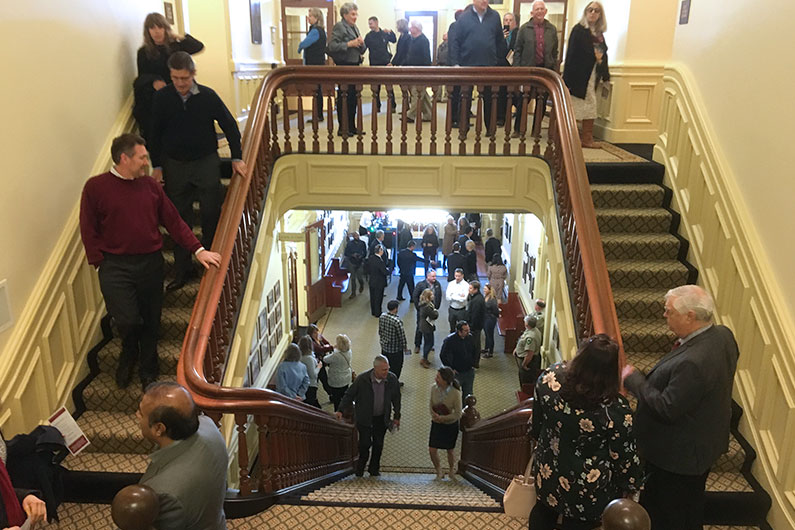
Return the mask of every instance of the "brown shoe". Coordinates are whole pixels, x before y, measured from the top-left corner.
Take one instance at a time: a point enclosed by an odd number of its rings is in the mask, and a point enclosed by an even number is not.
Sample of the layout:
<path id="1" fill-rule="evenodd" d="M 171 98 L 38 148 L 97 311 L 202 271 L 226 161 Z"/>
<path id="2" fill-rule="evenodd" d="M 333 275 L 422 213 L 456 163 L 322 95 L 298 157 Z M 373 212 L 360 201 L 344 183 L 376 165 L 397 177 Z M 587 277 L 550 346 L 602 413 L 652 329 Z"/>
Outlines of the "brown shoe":
<path id="1" fill-rule="evenodd" d="M 429 368 L 430 366 L 430 362 L 425 359 L 421 359 L 420 361 L 420 365 L 425 368 Z"/>
<path id="2" fill-rule="evenodd" d="M 594 119 L 584 120 L 583 119 L 582 124 L 581 143 L 583 148 L 596 148 L 598 147 L 594 141 L 593 137 L 593 133 Z"/>
<path id="3" fill-rule="evenodd" d="M 418 354 L 420 353 L 420 349 L 419 347 L 415 347 L 415 348 L 413 352 L 414 354 Z"/>

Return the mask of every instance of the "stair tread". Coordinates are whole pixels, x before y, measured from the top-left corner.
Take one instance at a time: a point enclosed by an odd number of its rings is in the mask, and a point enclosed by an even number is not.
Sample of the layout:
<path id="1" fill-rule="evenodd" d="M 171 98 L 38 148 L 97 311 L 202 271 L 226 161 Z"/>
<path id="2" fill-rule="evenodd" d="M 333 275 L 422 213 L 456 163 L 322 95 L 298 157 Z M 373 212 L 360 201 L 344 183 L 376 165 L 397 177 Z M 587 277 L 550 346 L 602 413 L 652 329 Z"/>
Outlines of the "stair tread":
<path id="1" fill-rule="evenodd" d="M 83 395 L 88 410 L 124 412 L 134 415 L 143 394 L 142 389 L 137 377 L 133 377 L 133 381 L 124 390 L 117 387 L 115 376 L 109 373 L 99 373 L 84 390 Z M 176 381 L 176 373 L 162 374 L 158 377 L 158 381 Z"/>
<path id="2" fill-rule="evenodd" d="M 607 260 L 607 265 L 609 270 L 612 268 L 630 269 L 658 271 L 663 270 L 671 270 L 673 269 L 687 271 L 687 267 L 679 261 L 675 260 L 640 260 L 624 259 L 622 260 Z"/>
<path id="3" fill-rule="evenodd" d="M 146 470 L 149 462 L 149 456 L 143 454 L 121 453 L 93 453 L 83 452 L 77 455 L 69 456 L 64 462 L 64 466 L 71 471 L 91 472 L 141 473 Z"/>
<path id="4" fill-rule="evenodd" d="M 176 368 L 182 348 L 182 340 L 163 338 L 158 341 L 158 355 L 161 373 L 176 373 Z M 121 342 L 119 338 L 114 338 L 100 351 L 98 357 L 100 368 L 103 373 L 115 374 L 121 351 Z"/>
<path id="5" fill-rule="evenodd" d="M 138 421 L 134 413 L 114 411 L 102 411 L 88 410 L 81 415 L 77 421 L 91 443 L 86 450 L 93 453 L 110 452 L 148 454 L 152 448 L 152 444 L 143 438 Z"/>
<path id="6" fill-rule="evenodd" d="M 678 244 L 680 240 L 670 233 L 659 232 L 661 233 L 646 233 L 624 232 L 609 232 L 600 235 L 603 242 L 619 242 L 623 241 L 632 242 L 647 242 L 651 241 L 656 242 L 668 242 L 672 241 Z"/>

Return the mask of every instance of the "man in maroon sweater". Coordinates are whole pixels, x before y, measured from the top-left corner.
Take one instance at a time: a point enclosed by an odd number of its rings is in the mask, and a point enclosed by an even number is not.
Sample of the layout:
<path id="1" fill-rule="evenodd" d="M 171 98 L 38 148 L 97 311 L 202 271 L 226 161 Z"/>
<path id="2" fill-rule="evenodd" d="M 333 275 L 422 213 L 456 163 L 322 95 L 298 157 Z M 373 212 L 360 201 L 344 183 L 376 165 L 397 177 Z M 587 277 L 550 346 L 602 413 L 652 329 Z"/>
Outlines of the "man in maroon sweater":
<path id="1" fill-rule="evenodd" d="M 149 160 L 144 140 L 136 134 L 124 134 L 113 140 L 111 152 L 114 165 L 109 172 L 90 178 L 85 185 L 81 199 L 80 218 L 81 235 L 89 263 L 98 268 L 100 286 L 109 314 L 115 319 L 122 341 L 122 350 L 116 374 L 117 383 L 121 389 L 130 383 L 135 362 L 139 361 L 139 374 L 144 388 L 158 377 L 157 343 L 163 296 L 163 272 L 162 239 L 158 225 L 164 225 L 176 243 L 195 254 L 199 262 L 206 268 L 220 265 L 220 255 L 204 249 L 164 192 L 160 184 L 147 175 Z"/>

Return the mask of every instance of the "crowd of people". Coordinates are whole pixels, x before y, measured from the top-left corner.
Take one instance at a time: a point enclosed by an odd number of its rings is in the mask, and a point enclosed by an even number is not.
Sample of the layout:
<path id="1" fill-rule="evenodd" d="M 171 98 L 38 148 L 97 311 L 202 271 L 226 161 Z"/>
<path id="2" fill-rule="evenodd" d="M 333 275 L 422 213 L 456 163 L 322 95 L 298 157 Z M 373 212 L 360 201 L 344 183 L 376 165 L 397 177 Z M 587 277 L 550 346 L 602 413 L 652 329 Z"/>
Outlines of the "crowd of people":
<path id="1" fill-rule="evenodd" d="M 361 65 L 367 52 L 370 66 L 507 66 L 535 67 L 560 71 L 558 30 L 546 17 L 548 10 L 543 0 L 537 0 L 532 4 L 530 20 L 521 25 L 517 14 L 509 12 L 502 17 L 490 7 L 488 0 L 474 0 L 465 8 L 458 10 L 436 51 L 436 61 L 431 58 L 431 44 L 423 33 L 422 24 L 416 19 L 396 21 L 396 32 L 381 27 L 377 17 L 371 16 L 368 20 L 369 33 L 362 37 L 357 26 L 358 8 L 354 2 L 346 2 L 340 8 L 340 21 L 335 24 L 327 44 L 319 9 L 310 8 L 307 17 L 311 26 L 297 50 L 304 53 L 304 65 L 325 65 L 325 50 L 337 65 L 356 66 Z M 596 147 L 593 137 L 593 126 L 597 111 L 597 90 L 600 83 L 609 80 L 607 49 L 604 36 L 607 26 L 604 8 L 600 2 L 594 1 L 587 4 L 578 23 L 572 28 L 563 65 L 563 77 L 572 97 L 575 116 L 581 123 L 580 137 L 583 147 Z M 339 123 L 338 135 L 356 136 L 356 91 L 354 85 L 339 85 L 336 104 Z M 512 116 L 505 111 L 515 109 L 513 136 L 518 138 L 522 124 L 522 98 L 520 94 L 510 94 L 504 85 L 497 94 L 496 125 L 501 128 Z M 409 123 L 418 118 L 429 122 L 432 112 L 430 95 L 423 88 L 411 87 L 407 114 Z M 462 103 L 472 101 L 472 88 L 464 89 L 456 85 L 451 95 L 452 127 L 458 127 L 462 116 L 468 122 L 472 112 L 467 108 L 462 115 Z M 487 134 L 491 134 L 492 99 L 490 86 L 485 86 L 483 94 L 483 116 Z M 375 85 L 374 112 L 381 111 L 381 85 Z M 397 106 L 393 89 L 388 89 L 387 95 L 390 112 L 396 112 Z M 534 121 L 543 115 L 544 102 L 534 112 Z M 318 107 L 322 120 L 322 98 L 318 95 Z M 395 44 L 395 54 L 391 53 L 390 44 Z M 416 109 L 418 100 L 422 109 Z"/>

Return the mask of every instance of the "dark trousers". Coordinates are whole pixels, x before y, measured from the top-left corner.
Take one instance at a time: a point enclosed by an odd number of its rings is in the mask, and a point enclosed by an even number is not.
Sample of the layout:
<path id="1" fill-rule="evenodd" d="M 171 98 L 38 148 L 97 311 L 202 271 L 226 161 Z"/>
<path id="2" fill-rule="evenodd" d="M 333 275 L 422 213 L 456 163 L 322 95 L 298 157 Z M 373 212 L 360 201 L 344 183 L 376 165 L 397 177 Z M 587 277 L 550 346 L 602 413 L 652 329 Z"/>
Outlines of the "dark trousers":
<path id="1" fill-rule="evenodd" d="M 404 285 L 408 287 L 408 294 L 407 298 L 410 299 L 414 290 L 414 274 L 400 274 L 399 281 L 397 289 L 397 298 L 399 299 L 403 298 L 402 295 L 403 287 Z"/>
<path id="2" fill-rule="evenodd" d="M 361 476 L 366 466 L 370 473 L 380 472 L 380 460 L 383 449 L 384 440 L 387 427 L 385 423 L 384 415 L 372 416 L 372 426 L 357 424 L 357 428 L 359 437 L 359 460 L 356 472 Z M 372 447 L 372 455 L 369 454 Z M 369 467 L 367 464 L 369 457 Z"/>
<path id="3" fill-rule="evenodd" d="M 304 403 L 320 408 L 320 405 L 317 398 L 317 394 L 318 388 L 310 386 L 307 389 L 304 401 Z"/>
<path id="4" fill-rule="evenodd" d="M 453 114 L 452 119 L 453 123 L 461 121 L 461 104 L 466 105 L 463 123 L 459 123 L 459 127 L 465 130 L 468 128 L 468 121 L 473 92 L 473 87 L 468 87 L 462 90 L 461 87 L 454 87 L 454 91 L 452 96 L 453 100 L 451 107 Z M 492 102 L 490 86 L 485 86 L 481 94 L 483 101 L 483 106 L 484 130 L 488 130 L 490 122 Z"/>
<path id="5" fill-rule="evenodd" d="M 414 344 L 416 349 L 420 348 L 422 344 L 422 340 L 423 336 L 420 327 L 420 313 L 418 309 L 416 312 L 416 323 L 414 339 Z"/>
<path id="6" fill-rule="evenodd" d="M 355 85 L 349 85 L 345 86 L 341 85 L 338 88 L 336 101 L 339 127 L 339 131 L 345 131 L 352 134 L 356 129 L 357 94 Z M 347 109 L 343 108 L 343 101 L 346 101 Z M 346 111 L 345 115 L 342 113 Z"/>
<path id="7" fill-rule="evenodd" d="M 664 470 L 646 461 L 646 482 L 640 497 L 640 503 L 647 511 L 651 519 L 651 530 L 699 530 L 703 529 L 704 493 L 708 472 L 701 475 L 682 475 Z"/>
<path id="8" fill-rule="evenodd" d="M 590 530 L 602 527 L 600 521 L 585 521 L 563 517 L 562 523 L 557 524 L 560 514 L 540 501 L 537 501 L 530 514 L 528 528 L 532 530 Z"/>
<path id="9" fill-rule="evenodd" d="M 427 360 L 429 353 L 434 347 L 434 332 L 430 332 L 426 333 L 420 333 L 424 341 L 423 350 L 422 348 L 423 359 Z"/>
<path id="10" fill-rule="evenodd" d="M 382 354 L 388 359 L 389 363 L 389 371 L 395 374 L 395 375 L 399 380 L 401 374 L 404 361 L 404 353 L 402 352 L 392 353 L 394 352 L 383 352 L 382 350 Z"/>
<path id="11" fill-rule="evenodd" d="M 163 257 L 161 251 L 148 254 L 119 256 L 106 254 L 99 268 L 99 282 L 108 312 L 114 319 L 121 337 L 122 349 L 117 373 L 129 373 L 136 361 L 139 361 L 139 373 L 142 379 L 156 378 L 159 372 L 158 366 L 157 343 L 161 314 L 163 294 Z"/>
<path id="12" fill-rule="evenodd" d="M 484 324 L 485 338 L 485 344 L 484 349 L 490 353 L 494 353 L 494 349 L 495 339 L 494 334 L 497 321 L 497 317 L 487 314 L 485 318 Z"/>
<path id="13" fill-rule="evenodd" d="M 380 95 L 381 85 L 375 85 L 373 94 L 375 101 L 375 107 L 377 111 L 380 111 L 381 106 Z M 396 108 L 396 102 L 393 90 L 391 89 L 387 89 L 387 97 L 390 107 L 387 112 L 390 112 Z M 378 65 L 371 65 L 372 66 L 380 66 Z"/>
<path id="14" fill-rule="evenodd" d="M 438 252 L 438 249 L 428 249 L 424 250 L 423 249 L 424 265 L 425 272 L 427 276 L 428 268 L 435 268 L 432 262 L 436 261 L 437 256 Z"/>
<path id="15" fill-rule="evenodd" d="M 540 371 L 541 358 L 540 353 L 536 353 L 530 361 L 527 370 L 523 366 L 523 359 L 518 357 L 514 357 L 517 365 L 520 385 L 520 389 L 524 384 L 535 384 L 537 378 L 538 378 Z"/>
<path id="16" fill-rule="evenodd" d="M 381 286 L 377 286 L 369 285 L 369 289 L 371 310 L 371 315 L 378 317 L 382 314 L 382 302 L 383 300 L 385 287 Z"/>
<path id="17" fill-rule="evenodd" d="M 348 385 L 342 387 L 329 387 L 330 389 L 329 396 L 331 401 L 334 406 L 334 411 L 337 412 L 342 399 L 343 399 L 344 395 L 348 388 Z"/>
<path id="18" fill-rule="evenodd" d="M 315 103 L 318 121 L 324 121 L 323 102 L 323 96 L 322 89 L 320 85 L 318 85 L 317 90 L 315 96 Z"/>
<path id="19" fill-rule="evenodd" d="M 223 189 L 220 182 L 221 172 L 221 163 L 217 152 L 198 159 L 190 161 L 181 161 L 165 158 L 163 162 L 163 171 L 166 193 L 175 206 L 183 220 L 190 226 L 194 225 L 193 203 L 198 199 L 200 206 L 200 216 L 202 231 L 202 245 L 210 250 L 220 215 L 223 198 Z M 184 275 L 189 271 L 191 264 L 191 252 L 176 245 L 174 250 L 176 275 Z"/>
<path id="20" fill-rule="evenodd" d="M 482 333 L 482 329 L 472 328 L 470 323 L 470 333 L 472 337 L 472 341 L 474 342 L 476 350 L 474 351 L 479 355 L 481 351 L 482 339 L 481 340 Z"/>
<path id="21" fill-rule="evenodd" d="M 328 375 L 326 367 L 324 363 L 321 367 L 318 373 L 318 380 L 321 384 L 325 392 L 330 395 L 330 391 L 331 387 L 328 383 Z"/>
<path id="22" fill-rule="evenodd" d="M 460 320 L 466 320 L 466 308 L 456 309 L 449 307 L 448 310 L 448 319 L 450 327 L 450 333 L 456 331 L 456 323 Z"/>

